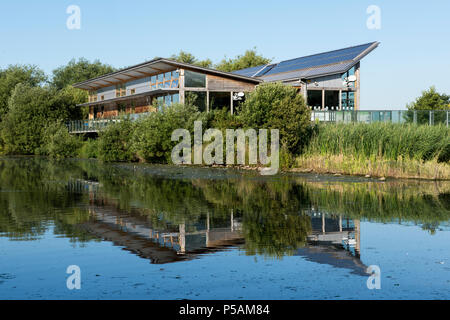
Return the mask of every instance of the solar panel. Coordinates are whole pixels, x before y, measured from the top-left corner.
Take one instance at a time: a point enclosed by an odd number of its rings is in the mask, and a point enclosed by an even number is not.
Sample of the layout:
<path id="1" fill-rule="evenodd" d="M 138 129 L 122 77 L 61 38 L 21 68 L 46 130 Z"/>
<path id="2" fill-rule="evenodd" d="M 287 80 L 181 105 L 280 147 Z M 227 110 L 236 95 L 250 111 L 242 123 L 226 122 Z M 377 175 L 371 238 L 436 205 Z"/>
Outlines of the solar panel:
<path id="1" fill-rule="evenodd" d="M 269 75 L 284 72 L 303 69 L 347 61 L 355 58 L 371 46 L 373 43 L 366 44 L 357 46 L 328 52 L 323 53 L 310 56 L 302 57 L 294 59 L 281 62 L 276 66 L 264 75 Z"/>
<path id="2" fill-rule="evenodd" d="M 238 75 L 251 77 L 252 76 L 262 69 L 265 65 L 260 65 L 260 66 L 243 69 L 237 71 L 231 72 Z"/>

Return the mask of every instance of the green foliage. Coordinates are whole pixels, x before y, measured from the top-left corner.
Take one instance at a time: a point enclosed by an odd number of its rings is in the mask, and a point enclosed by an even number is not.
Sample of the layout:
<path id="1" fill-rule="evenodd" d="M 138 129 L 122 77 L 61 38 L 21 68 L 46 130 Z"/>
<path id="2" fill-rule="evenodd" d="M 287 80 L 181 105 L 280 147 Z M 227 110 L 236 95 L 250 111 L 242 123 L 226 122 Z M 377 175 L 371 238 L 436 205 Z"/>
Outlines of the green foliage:
<path id="1" fill-rule="evenodd" d="M 137 122 L 135 131 L 133 137 L 133 148 L 139 159 L 150 162 L 163 163 L 171 163 L 171 152 L 173 148 L 177 143 L 171 141 L 172 132 L 177 129 L 187 129 L 193 133 L 194 121 L 201 120 L 201 116 L 196 107 L 188 105 L 175 104 L 165 109 L 161 112 L 153 113 L 141 120 Z"/>
<path id="2" fill-rule="evenodd" d="M 295 88 L 279 83 L 265 83 L 257 87 L 254 91 L 250 93 L 243 104 L 239 116 L 245 126 L 255 128 L 261 128 L 276 129 L 280 130 L 280 134 L 281 144 L 287 148 L 292 154 L 299 154 L 305 144 L 309 141 L 311 133 L 310 111 L 301 95 L 300 96 Z"/>
<path id="3" fill-rule="evenodd" d="M 109 125 L 105 130 L 100 133 L 98 143 L 98 158 L 101 160 L 106 162 L 131 161 L 136 160 L 131 149 L 132 137 L 135 126 L 135 124 L 128 119 L 122 119 L 122 121 Z"/>
<path id="4" fill-rule="evenodd" d="M 209 59 L 202 60 L 198 60 L 195 56 L 190 53 L 181 50 L 178 55 L 173 55 L 169 58 L 178 62 L 190 64 L 195 65 L 202 67 L 208 68 L 212 67 L 212 61 Z"/>
<path id="5" fill-rule="evenodd" d="M 54 87 L 58 89 L 62 89 L 66 87 L 75 83 L 80 82 L 103 75 L 109 73 L 116 71 L 116 69 L 109 65 L 101 63 L 99 60 L 95 60 L 92 62 L 84 58 L 77 59 L 79 60 L 72 59 L 68 64 L 53 70 L 53 78 L 51 82 Z"/>
<path id="6" fill-rule="evenodd" d="M 3 70 L 0 69 L 0 121 L 2 121 L 8 111 L 8 101 L 16 85 L 20 83 L 32 87 L 38 86 L 44 82 L 45 82 L 47 78 L 42 70 L 35 66 L 29 65 L 10 65 L 7 69 Z"/>
<path id="7" fill-rule="evenodd" d="M 413 103 L 407 105 L 408 110 L 450 110 L 450 96 L 445 94 L 441 94 L 437 92 L 435 87 L 433 85 L 429 90 L 423 91 L 421 96 L 416 99 Z"/>
<path id="8" fill-rule="evenodd" d="M 243 55 L 239 55 L 233 59 L 223 59 L 220 63 L 215 66 L 216 69 L 221 71 L 230 72 L 247 68 L 266 65 L 271 62 L 271 59 L 262 56 L 257 53 L 256 48 L 246 51 Z"/>
<path id="9" fill-rule="evenodd" d="M 67 128 L 61 121 L 57 121 L 49 124 L 44 130 L 43 135 L 43 139 L 44 145 L 40 149 L 41 154 L 47 155 L 51 158 L 56 159 L 75 157 L 79 148 L 81 147 L 82 143 L 79 137 L 69 134 Z"/>
<path id="10" fill-rule="evenodd" d="M 98 141 L 100 140 L 94 139 L 89 139 L 83 142 L 78 154 L 80 158 L 87 159 L 98 158 L 99 156 L 99 146 Z"/>
<path id="11" fill-rule="evenodd" d="M 63 121 L 79 117 L 80 110 L 76 107 L 76 97 L 70 89 L 59 91 L 46 87 L 32 87 L 28 85 L 18 84 L 13 91 L 9 103 L 9 111 L 1 125 L 0 131 L 3 152 L 11 154 L 34 154 L 39 153 L 39 148 L 46 143 L 43 139 L 44 129 L 49 125 L 58 120 Z"/>
<path id="12" fill-rule="evenodd" d="M 450 134 L 450 129 L 443 126 L 417 126 L 409 124 L 402 125 L 378 122 L 370 124 L 351 124 L 321 125 L 308 146 L 308 154 L 327 154 L 338 155 L 342 154 L 371 159 L 381 157 L 393 160 L 399 159 L 400 157 L 426 161 L 433 159 L 437 159 L 443 162 L 449 162 Z"/>

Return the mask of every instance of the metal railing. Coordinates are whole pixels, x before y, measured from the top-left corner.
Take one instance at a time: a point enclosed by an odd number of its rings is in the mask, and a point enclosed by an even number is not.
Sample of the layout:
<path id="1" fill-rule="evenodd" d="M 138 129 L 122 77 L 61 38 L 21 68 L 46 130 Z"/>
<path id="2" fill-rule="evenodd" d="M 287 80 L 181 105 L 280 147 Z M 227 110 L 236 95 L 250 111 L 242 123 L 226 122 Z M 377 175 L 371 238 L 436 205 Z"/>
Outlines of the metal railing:
<path id="1" fill-rule="evenodd" d="M 311 110 L 311 120 L 314 121 L 334 123 L 362 123 L 387 122 L 400 124 L 405 123 L 411 123 L 421 125 L 437 125 L 441 124 L 448 127 L 450 123 L 450 110 L 435 110 L 431 111 L 425 110 L 417 110 L 413 111 L 405 110 L 376 110 L 370 111 L 362 110 L 340 111 L 323 111 Z"/>
<path id="2" fill-rule="evenodd" d="M 138 119 L 143 116 L 150 114 L 146 112 L 146 113 L 133 114 L 129 114 L 125 116 L 117 116 L 109 118 L 96 119 L 92 120 L 78 120 L 70 121 L 66 123 L 69 133 L 95 133 L 105 129 L 108 125 L 119 122 L 126 117 L 127 118 L 133 121 Z"/>

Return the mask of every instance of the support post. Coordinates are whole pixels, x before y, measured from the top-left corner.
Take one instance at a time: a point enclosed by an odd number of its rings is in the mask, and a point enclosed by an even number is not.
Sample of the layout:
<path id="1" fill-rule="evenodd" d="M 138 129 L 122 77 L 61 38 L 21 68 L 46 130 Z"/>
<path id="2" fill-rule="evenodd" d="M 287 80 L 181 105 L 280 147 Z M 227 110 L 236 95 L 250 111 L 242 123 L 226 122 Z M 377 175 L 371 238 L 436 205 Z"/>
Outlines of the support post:
<path id="1" fill-rule="evenodd" d="M 230 111 L 232 116 L 234 113 L 234 103 L 233 96 L 233 92 L 230 92 Z"/>

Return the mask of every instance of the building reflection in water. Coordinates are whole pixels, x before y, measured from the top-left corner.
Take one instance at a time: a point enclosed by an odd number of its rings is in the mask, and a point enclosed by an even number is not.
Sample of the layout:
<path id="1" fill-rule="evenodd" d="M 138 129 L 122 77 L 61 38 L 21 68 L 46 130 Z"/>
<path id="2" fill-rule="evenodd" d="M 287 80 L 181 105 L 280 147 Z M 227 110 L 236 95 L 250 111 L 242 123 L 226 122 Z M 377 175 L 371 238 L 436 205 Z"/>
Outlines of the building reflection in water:
<path id="1" fill-rule="evenodd" d="M 86 231 L 151 261 L 151 263 L 161 264 L 193 259 L 198 255 L 212 252 L 243 244 L 242 221 L 234 216 L 234 211 L 230 210 L 229 221 L 221 223 L 221 227 L 211 227 L 211 214 L 207 213 L 204 221 L 191 225 L 184 223 L 176 225 L 166 224 L 164 228 L 152 226 L 151 222 L 137 211 L 129 210 L 120 210 L 117 201 L 104 196 L 99 190 L 102 185 L 92 181 L 77 180 L 70 183 L 70 189 L 89 193 L 89 212 L 92 218 L 90 222 L 84 223 L 80 227 Z M 307 236 L 307 245 L 297 249 L 295 255 L 300 256 L 307 260 L 322 264 L 327 264 L 337 268 L 351 269 L 355 274 L 366 275 L 366 267 L 360 260 L 360 221 L 334 215 L 312 208 L 305 213 L 311 217 L 311 231 Z"/>

